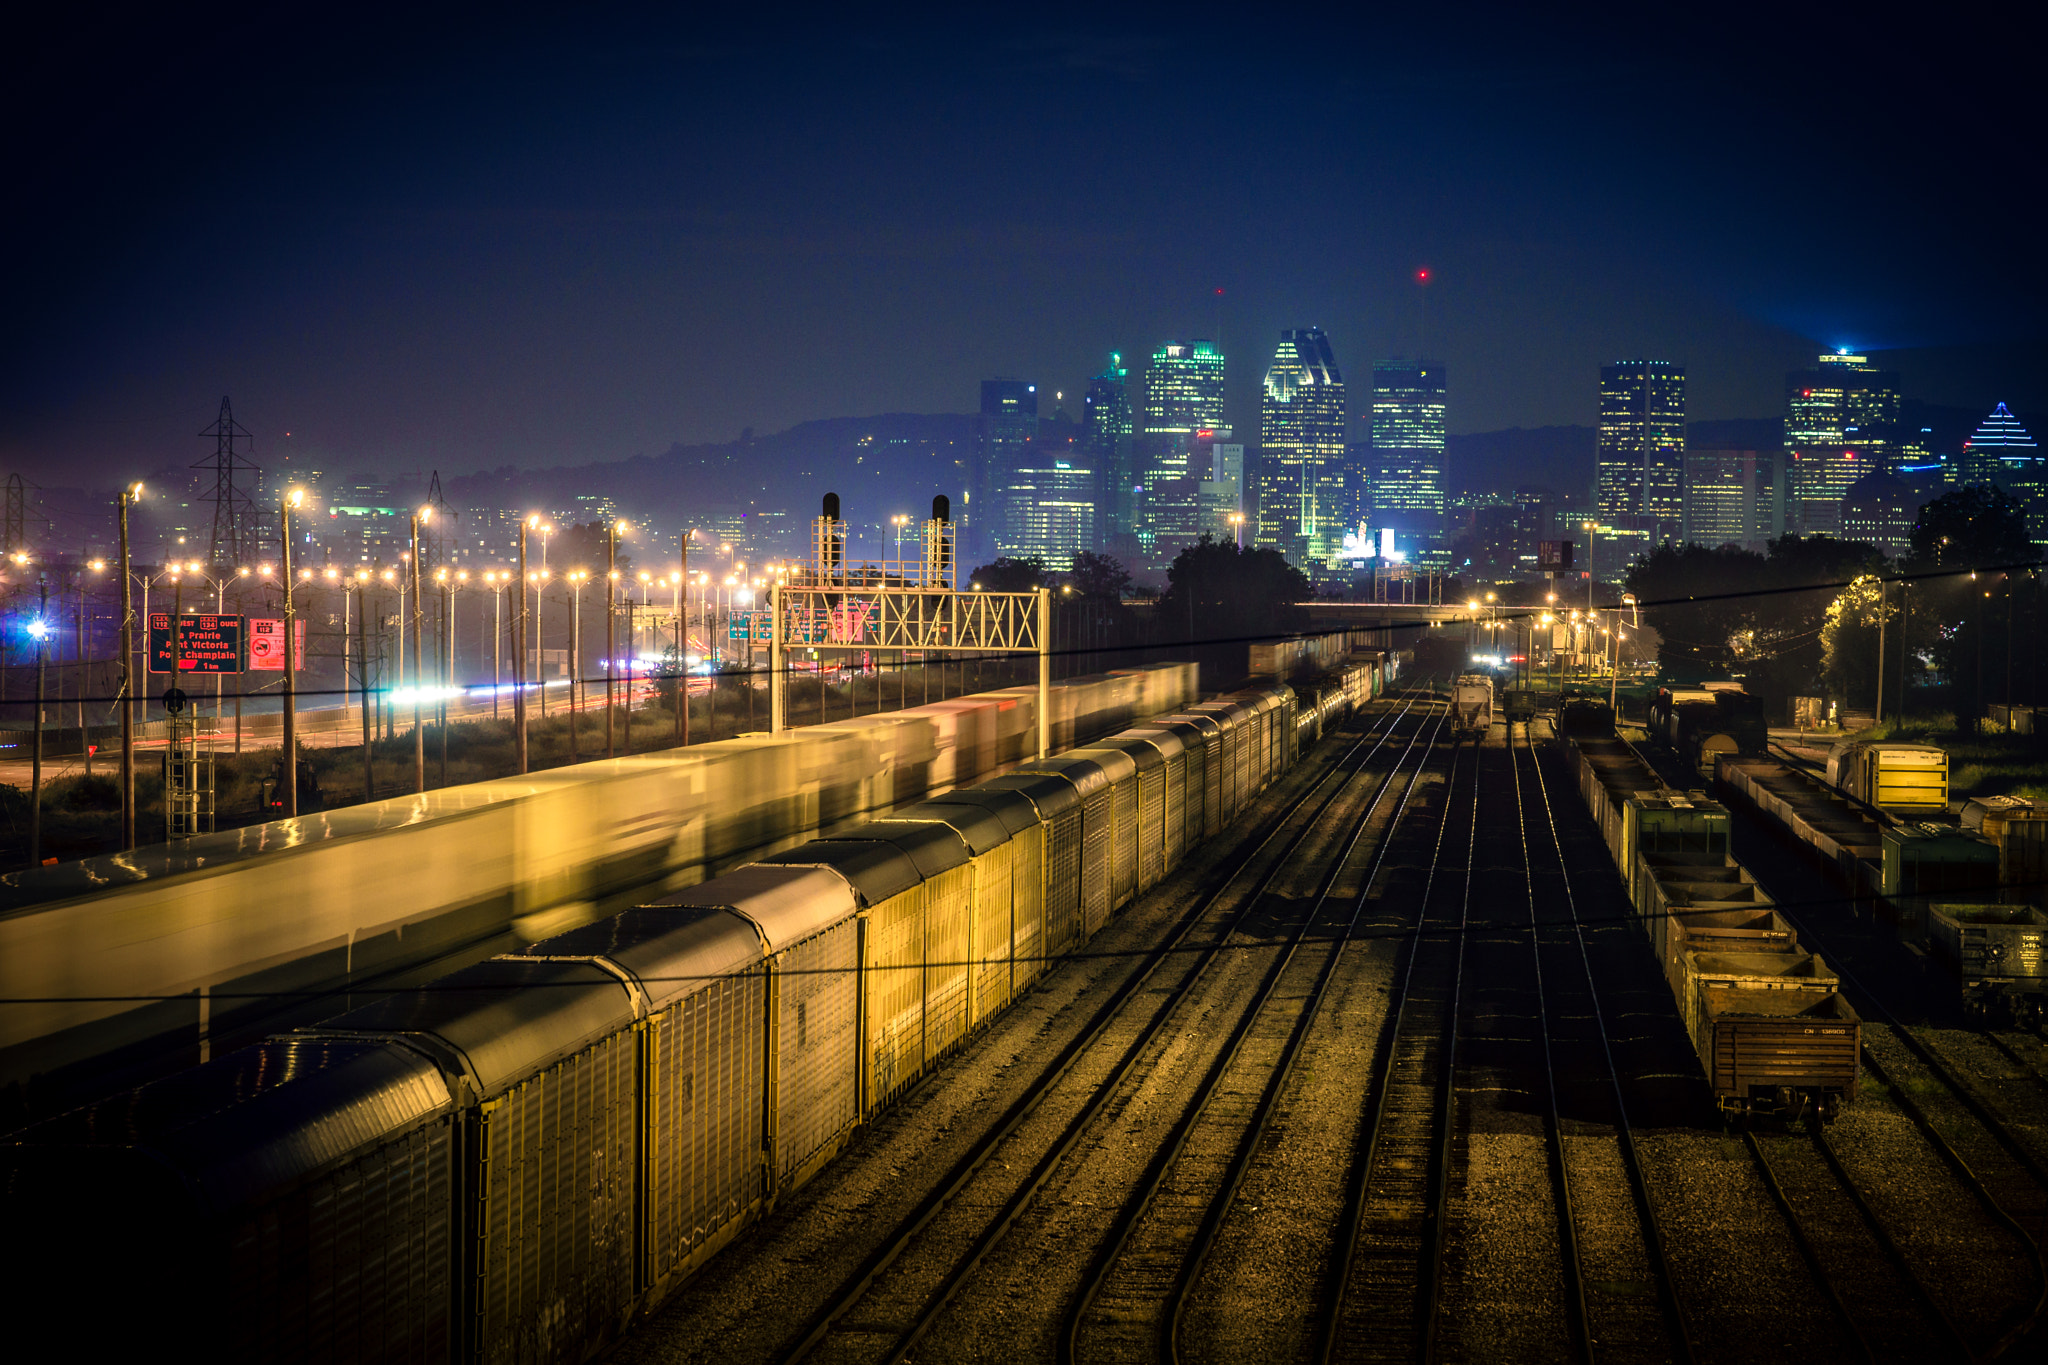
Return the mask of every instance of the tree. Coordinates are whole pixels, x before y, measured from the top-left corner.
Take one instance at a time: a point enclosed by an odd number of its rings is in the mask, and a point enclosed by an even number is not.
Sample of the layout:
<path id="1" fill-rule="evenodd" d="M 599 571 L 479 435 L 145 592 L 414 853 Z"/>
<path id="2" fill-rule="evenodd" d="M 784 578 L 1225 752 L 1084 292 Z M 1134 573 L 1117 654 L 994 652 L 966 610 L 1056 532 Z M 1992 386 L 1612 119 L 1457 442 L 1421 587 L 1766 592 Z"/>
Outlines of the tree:
<path id="1" fill-rule="evenodd" d="M 1766 557 L 1731 547 L 1665 546 L 1639 560 L 1628 576 L 1628 586 L 1642 604 L 1646 623 L 1661 635 L 1659 660 L 1667 676 L 1686 681 L 1725 670 L 1742 676 L 1747 689 L 1764 700 L 1768 714 L 1781 714 L 1792 695 L 1818 688 L 1823 670 L 1822 632 L 1831 606 L 1847 581 L 1880 568 L 1884 559 L 1871 545 L 1819 536 L 1803 539 L 1794 535 L 1771 542 Z"/>
<path id="2" fill-rule="evenodd" d="M 1902 593 L 1906 611 L 1909 649 L 1923 650 L 1955 690 L 1954 709 L 1960 728 L 1975 730 L 1991 697 L 2025 690 L 2026 695 L 2038 696 L 2039 585 L 2031 572 L 1998 566 L 2030 564 L 2038 555 L 2028 536 L 2023 508 L 2005 492 L 1989 485 L 1969 485 L 1950 491 L 1923 508 L 1912 535 L 1912 552 L 1903 565 L 1910 577 Z"/>
<path id="3" fill-rule="evenodd" d="M 607 567 L 608 526 L 604 523 L 592 522 L 561 527 L 552 537 L 547 551 L 550 565 L 556 572 L 579 567 L 589 571 L 594 581 L 601 583 Z M 617 548 L 617 567 L 623 576 L 630 567 L 632 560 L 628 542 L 622 538 Z M 535 543 L 528 551 L 531 559 L 538 547 Z"/>
<path id="4" fill-rule="evenodd" d="M 1883 604 L 1882 584 L 1878 576 L 1867 574 L 1857 577 L 1829 604 L 1820 636 L 1823 659 L 1821 673 L 1827 692 L 1851 706 L 1876 704 L 1881 605 L 1887 619 L 1897 617 L 1896 604 Z"/>
<path id="5" fill-rule="evenodd" d="M 1086 597 L 1107 599 L 1120 602 L 1131 586 L 1132 576 L 1119 560 L 1111 556 L 1081 549 L 1075 556 L 1068 578 L 1075 592 Z"/>
<path id="6" fill-rule="evenodd" d="M 1765 575 L 1765 557 L 1732 547 L 1709 548 L 1695 543 L 1681 546 L 1666 544 L 1638 560 L 1628 573 L 1626 586 L 1643 606 L 1644 619 L 1660 636 L 1659 662 L 1666 675 L 1691 679 L 1732 669 L 1754 630 L 1754 599 L 1739 595 L 1760 587 Z"/>
<path id="7" fill-rule="evenodd" d="M 1046 567 L 1041 557 L 1019 557 L 1003 556 L 988 564 L 975 569 L 969 577 L 969 582 L 983 591 L 1010 593 L 1035 591 L 1050 584 Z"/>
<path id="8" fill-rule="evenodd" d="M 1240 549 L 1233 541 L 1218 541 L 1205 533 L 1199 542 L 1182 550 L 1168 569 L 1168 590 L 1158 599 L 1157 616 L 1162 636 L 1169 640 L 1228 641 L 1241 651 L 1248 640 L 1285 634 L 1305 628 L 1308 614 L 1300 604 L 1314 595 L 1308 578 L 1271 548 Z"/>

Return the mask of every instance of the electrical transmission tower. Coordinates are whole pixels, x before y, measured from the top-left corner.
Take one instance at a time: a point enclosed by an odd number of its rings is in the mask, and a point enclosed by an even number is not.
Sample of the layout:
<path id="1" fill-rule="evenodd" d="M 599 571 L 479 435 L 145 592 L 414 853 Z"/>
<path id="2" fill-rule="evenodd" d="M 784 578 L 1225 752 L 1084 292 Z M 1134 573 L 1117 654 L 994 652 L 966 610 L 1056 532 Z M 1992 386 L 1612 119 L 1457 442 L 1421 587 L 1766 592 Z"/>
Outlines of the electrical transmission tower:
<path id="1" fill-rule="evenodd" d="M 19 475 L 7 475 L 6 480 L 6 530 L 0 533 L 0 555 L 15 555 L 27 549 L 37 530 L 49 530 L 49 518 L 45 518 L 41 509 L 29 501 L 29 494 L 43 491 Z"/>
<path id="2" fill-rule="evenodd" d="M 213 503 L 214 512 L 209 551 L 209 564 L 234 566 L 250 562 L 263 553 L 255 497 L 261 470 L 245 453 L 253 443 L 253 435 L 234 420 L 228 396 L 223 397 L 216 423 L 199 434 L 216 438 L 217 446 L 213 458 L 194 463 L 193 469 L 212 469 L 214 476 L 213 491 L 199 500 Z"/>
<path id="3" fill-rule="evenodd" d="M 423 572 L 429 572 L 435 568 L 450 564 L 452 547 L 455 539 L 455 525 L 459 512 L 452 510 L 445 499 L 438 470 L 432 472 L 425 504 L 434 510 L 429 524 L 430 532 L 422 546 Z"/>

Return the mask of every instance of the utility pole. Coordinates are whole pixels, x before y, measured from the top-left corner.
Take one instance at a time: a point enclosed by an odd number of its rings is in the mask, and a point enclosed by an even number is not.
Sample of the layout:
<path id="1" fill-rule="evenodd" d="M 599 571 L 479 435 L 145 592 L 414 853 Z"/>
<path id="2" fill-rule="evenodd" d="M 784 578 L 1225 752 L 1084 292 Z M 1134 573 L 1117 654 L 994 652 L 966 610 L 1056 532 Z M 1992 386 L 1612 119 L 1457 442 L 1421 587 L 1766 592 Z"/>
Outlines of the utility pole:
<path id="1" fill-rule="evenodd" d="M 32 748 L 32 786 L 30 808 L 29 867 L 39 867 L 42 863 L 40 842 L 43 760 L 43 738 L 47 645 L 50 629 L 47 618 L 48 584 L 46 571 L 38 569 L 39 605 L 38 614 L 29 631 L 36 642 L 36 682 Z"/>
<path id="2" fill-rule="evenodd" d="M 295 705 L 296 673 L 296 648 L 291 546 L 291 510 L 303 503 L 303 491 L 295 489 L 285 493 L 280 501 L 281 524 L 281 571 L 284 671 L 282 744 L 287 818 L 295 818 L 299 815 Z M 174 649 L 173 666 L 178 663 Z"/>
<path id="3" fill-rule="evenodd" d="M 518 538 L 518 609 L 515 613 L 515 675 L 514 710 L 516 773 L 524 776 L 529 770 L 529 761 L 525 698 L 527 639 L 526 620 L 527 544 L 529 528 L 538 522 L 537 513 L 521 521 Z"/>
<path id="4" fill-rule="evenodd" d="M 423 677 L 423 619 L 421 589 L 421 548 L 420 529 L 422 522 L 430 522 L 433 510 L 429 504 L 416 510 L 411 521 L 411 551 L 413 658 L 413 677 L 412 700 L 416 794 L 423 794 L 425 789 L 424 743 L 422 705 Z"/>
<path id="5" fill-rule="evenodd" d="M 372 708 L 369 656 L 367 652 L 368 586 L 370 579 L 367 573 L 359 571 L 356 578 L 357 600 L 356 643 L 363 745 L 364 802 L 374 801 L 373 749 L 375 724 Z"/>
<path id="6" fill-rule="evenodd" d="M 606 642 L 606 759 L 616 758 L 615 735 L 615 706 L 614 679 L 616 659 L 614 617 L 617 576 L 616 555 L 619 523 L 615 520 L 607 526 L 606 618 L 605 638 Z"/>
<path id="7" fill-rule="evenodd" d="M 121 784 L 121 849 L 125 852 L 135 848 L 134 711 L 132 701 L 135 691 L 133 673 L 134 647 L 134 618 L 130 556 L 129 509 L 143 494 L 143 484 L 137 482 L 124 489 L 119 498 L 119 567 L 121 583 L 122 610 L 119 706 L 122 730 Z"/>
<path id="8" fill-rule="evenodd" d="M 1881 725 L 1883 720 L 1884 686 L 1886 667 L 1886 608 L 1888 597 L 1888 583 L 1880 577 L 1879 639 L 1878 644 L 1878 662 L 1874 725 Z"/>
<path id="9" fill-rule="evenodd" d="M 682 540 L 682 594 L 676 613 L 676 736 L 684 749 L 690 748 L 690 530 L 684 528 Z M 754 617 L 748 618 L 748 663 L 754 662 Z M 754 705 L 754 668 L 748 669 L 748 706 Z"/>

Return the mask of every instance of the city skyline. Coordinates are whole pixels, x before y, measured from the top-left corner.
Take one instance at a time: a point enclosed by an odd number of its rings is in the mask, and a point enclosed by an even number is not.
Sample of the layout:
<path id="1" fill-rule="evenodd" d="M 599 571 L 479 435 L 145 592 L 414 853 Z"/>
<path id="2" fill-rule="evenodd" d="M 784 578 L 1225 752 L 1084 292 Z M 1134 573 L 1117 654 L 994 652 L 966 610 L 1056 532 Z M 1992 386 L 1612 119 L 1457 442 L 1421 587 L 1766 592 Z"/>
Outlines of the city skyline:
<path id="1" fill-rule="evenodd" d="M 744 15 L 624 32 L 562 19 L 508 17 L 484 42 L 450 24 L 419 24 L 402 49 L 372 41 L 373 24 L 307 41 L 300 22 L 82 29 L 83 17 L 39 16 L 24 36 L 19 185 L 43 210 L 6 223 L 17 286 L 0 385 L 0 464 L 110 483 L 189 435 L 189 404 L 227 391 L 316 461 L 343 456 L 372 468 L 536 468 L 632 456 L 850 413 L 958 411 L 960 390 L 994 373 L 1059 374 L 1075 394 L 1113 348 L 1136 360 L 1160 337 L 1206 335 L 1230 357 L 1228 426 L 1251 432 L 1272 336 L 1310 320 L 1351 360 L 1426 352 L 1460 376 L 1454 433 L 1582 422 L 1584 367 L 1630 354 L 1684 358 L 1695 416 L 1728 419 L 1774 412 L 1785 371 L 1843 346 L 1907 373 L 1933 401 L 2041 406 L 2040 265 L 2016 218 L 1953 215 L 1980 167 L 2028 147 L 2039 120 L 2015 88 L 1969 84 L 1967 100 L 1944 101 L 1927 44 L 1800 18 L 1747 51 L 1739 22 L 1696 33 L 1668 16 L 1630 27 L 1499 13 L 1447 40 L 1431 18 L 1332 18 L 1328 40 L 1136 11 L 1070 23 L 827 21 L 801 40 Z M 1848 233 L 1805 184 L 1804 130 L 1840 111 L 1808 80 L 1723 85 L 1730 55 L 1793 73 L 1808 42 L 1865 72 L 1912 70 L 1910 79 L 1865 82 L 1841 176 L 1908 177 L 1900 208 Z M 1157 122 L 1191 70 L 1225 50 L 1229 75 L 1202 119 Z M 1057 192 L 1019 196 L 998 145 L 1065 168 Z M 1640 87 L 1677 101 L 1667 120 L 1618 126 L 1610 111 Z M 191 91 L 168 72 L 234 68 L 235 86 Z M 1964 123 L 1980 158 L 1945 155 Z M 1302 98 L 1317 109 L 1317 136 L 1297 136 Z M 1106 130 L 1148 128 L 1142 153 Z"/>

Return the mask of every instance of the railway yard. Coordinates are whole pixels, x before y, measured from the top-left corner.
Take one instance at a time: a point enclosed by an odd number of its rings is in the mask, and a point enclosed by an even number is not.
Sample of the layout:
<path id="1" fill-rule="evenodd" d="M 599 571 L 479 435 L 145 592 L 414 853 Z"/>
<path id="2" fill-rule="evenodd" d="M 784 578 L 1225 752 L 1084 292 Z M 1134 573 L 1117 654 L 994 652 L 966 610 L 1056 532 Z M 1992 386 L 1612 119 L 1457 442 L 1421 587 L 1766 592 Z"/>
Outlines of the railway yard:
<path id="1" fill-rule="evenodd" d="M 706 1265 L 617 1348 L 619 1361 L 1164 1360 L 1905 1360 L 2031 1358 L 2044 1284 L 2038 1241 L 2048 1206 L 2048 1060 L 2038 1033 L 1966 1023 L 1932 967 L 1755 810 L 1731 801 L 1732 850 L 1759 894 L 1836 976 L 1860 1026 L 1861 1072 L 1828 1120 L 1720 1107 L 1572 763 L 1547 722 L 1463 726 L 1441 690 L 1394 690 L 1320 743 L 1240 817 L 852 1140 L 849 1150 Z M 1684 777 L 1640 753 L 1645 791 Z"/>
<path id="2" fill-rule="evenodd" d="M 92 1189 L 98 1211 L 176 1246 L 196 1216 L 223 1250 L 156 1288 L 155 1311 L 238 1325 L 233 1357 L 299 1359 L 308 1341 L 405 1342 L 402 1358 L 855 1363 L 910 1361 L 1964 1361 L 2035 1358 L 2048 1275 L 2048 1056 L 2026 981 L 1956 972 L 1928 951 L 1911 907 L 1983 874 L 1979 847 L 1860 811 L 1776 758 L 1724 755 L 1712 780 L 1673 750 L 1498 711 L 1485 678 L 1400 680 L 1378 659 L 1288 687 L 1266 682 L 797 846 L 692 888 L 18 1133 L 7 1149 L 11 1219 L 54 1236 L 2 1277 L 36 1307 L 70 1244 L 91 1241 L 64 1188 Z"/>

